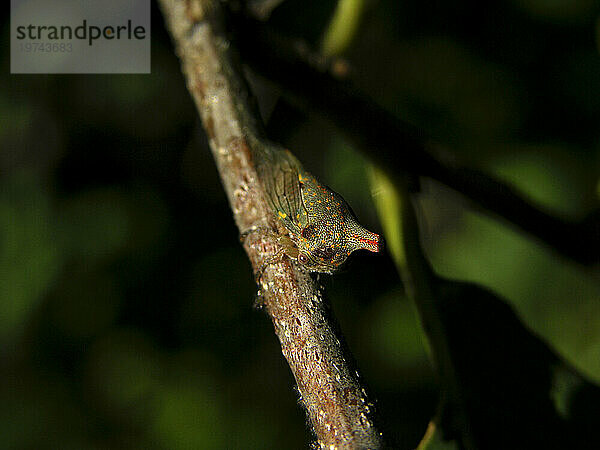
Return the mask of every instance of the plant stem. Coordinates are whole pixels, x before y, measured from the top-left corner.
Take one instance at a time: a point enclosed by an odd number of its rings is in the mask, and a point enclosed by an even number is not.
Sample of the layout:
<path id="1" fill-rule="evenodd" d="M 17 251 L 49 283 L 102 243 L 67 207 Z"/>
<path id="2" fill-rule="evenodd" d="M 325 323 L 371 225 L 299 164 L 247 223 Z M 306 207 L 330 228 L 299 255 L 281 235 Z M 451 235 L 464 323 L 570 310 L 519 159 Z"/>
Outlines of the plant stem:
<path id="1" fill-rule="evenodd" d="M 262 145 L 271 145 L 265 140 L 259 119 L 231 45 L 224 32 L 220 2 L 211 0 L 159 0 L 181 62 L 188 87 L 200 114 L 239 230 L 245 237 L 244 246 L 256 274 L 262 272 L 260 283 L 264 308 L 272 320 L 284 354 L 297 382 L 302 402 L 321 448 L 379 448 L 383 446 L 381 435 L 374 421 L 373 407 L 355 369 L 342 337 L 316 282 L 287 258 L 272 264 L 273 256 L 278 253 L 277 232 L 274 216 L 268 206 L 252 160 L 253 150 Z"/>

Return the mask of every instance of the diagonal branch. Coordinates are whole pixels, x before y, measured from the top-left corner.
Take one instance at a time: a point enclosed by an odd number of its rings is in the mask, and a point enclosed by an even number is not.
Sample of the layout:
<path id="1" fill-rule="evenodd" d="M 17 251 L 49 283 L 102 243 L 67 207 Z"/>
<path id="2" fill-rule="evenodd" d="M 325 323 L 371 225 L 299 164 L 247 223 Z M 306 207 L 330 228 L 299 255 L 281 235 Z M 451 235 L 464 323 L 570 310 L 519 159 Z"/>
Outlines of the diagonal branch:
<path id="1" fill-rule="evenodd" d="M 505 220 L 548 245 L 564 256 L 585 265 L 592 265 L 600 262 L 600 212 L 593 213 L 581 222 L 574 222 L 556 217 L 534 206 L 512 187 L 479 171 L 465 168 L 450 162 L 442 161 L 434 156 L 436 145 L 422 133 L 357 92 L 350 83 L 338 80 L 332 74 L 335 68 L 313 67 L 314 57 L 307 57 L 307 49 L 294 40 L 272 31 L 267 25 L 237 16 L 236 29 L 239 33 L 239 47 L 244 62 L 249 64 L 254 70 L 279 85 L 287 95 L 302 106 L 314 110 L 333 122 L 357 144 L 377 164 L 393 178 L 409 173 L 433 178 L 456 190 L 484 210 Z"/>
<path id="2" fill-rule="evenodd" d="M 259 121 L 229 42 L 223 31 L 221 5 L 216 0 L 161 0 L 160 4 L 181 61 L 188 88 L 200 113 L 220 175 L 238 227 L 246 236 L 244 247 L 257 274 L 278 251 L 274 220 L 257 177 L 252 155 L 267 143 L 263 138 Z M 299 391 L 320 448 L 380 448 L 383 444 L 374 422 L 373 406 L 352 365 L 352 361 L 316 282 L 290 261 L 286 259 L 268 265 L 261 276 L 261 293 L 266 311 L 272 320 L 284 354 L 297 382 Z"/>

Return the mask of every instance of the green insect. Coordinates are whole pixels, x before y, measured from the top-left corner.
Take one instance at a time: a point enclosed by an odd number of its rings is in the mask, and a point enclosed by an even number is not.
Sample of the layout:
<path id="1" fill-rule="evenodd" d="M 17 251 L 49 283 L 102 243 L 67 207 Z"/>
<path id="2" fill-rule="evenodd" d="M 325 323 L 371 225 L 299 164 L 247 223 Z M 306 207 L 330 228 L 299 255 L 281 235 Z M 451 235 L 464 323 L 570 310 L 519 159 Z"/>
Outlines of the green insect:
<path id="1" fill-rule="evenodd" d="M 380 251 L 381 240 L 378 235 L 367 230 L 360 225 L 350 207 L 341 196 L 319 182 L 309 173 L 305 171 L 300 163 L 289 151 L 276 148 L 272 148 L 262 152 L 255 160 L 259 179 L 265 190 L 270 205 L 286 232 L 279 240 L 286 255 L 295 260 L 308 271 L 331 274 L 340 268 L 354 250 L 364 249 L 374 252 Z"/>

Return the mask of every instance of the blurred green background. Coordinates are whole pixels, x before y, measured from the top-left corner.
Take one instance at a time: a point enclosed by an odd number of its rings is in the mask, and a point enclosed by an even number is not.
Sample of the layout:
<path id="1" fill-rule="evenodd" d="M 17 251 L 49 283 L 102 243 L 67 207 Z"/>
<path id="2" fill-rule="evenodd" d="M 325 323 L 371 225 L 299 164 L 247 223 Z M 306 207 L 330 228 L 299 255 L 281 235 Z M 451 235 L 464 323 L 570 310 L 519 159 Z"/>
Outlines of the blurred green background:
<path id="1" fill-rule="evenodd" d="M 267 317 L 252 308 L 256 288 L 199 122 L 158 9 L 152 5 L 152 75 L 9 75 L 8 45 L 3 46 L 0 100 L 0 419 L 0 448 L 15 449 L 192 449 L 306 449 L 311 440 L 289 370 Z M 598 207 L 600 191 L 600 7 L 594 0 L 543 0 L 480 2 L 472 0 L 431 2 L 376 0 L 366 2 L 358 33 L 346 55 L 354 67 L 357 85 L 385 107 L 416 124 L 450 147 L 453 158 L 512 183 L 539 205 L 561 216 L 577 219 Z M 597 268 L 581 268 L 501 223 L 465 208 L 463 200 L 437 183 L 425 183 L 421 210 L 425 245 L 437 271 L 448 277 L 479 282 L 505 297 L 525 324 L 589 379 L 600 383 L 600 286 Z M 400 448 L 414 448 L 436 408 L 437 389 L 413 308 L 387 255 L 359 254 L 345 272 L 323 281 L 347 340 L 376 398 L 388 432 Z M 365 226 L 380 232 L 367 181 L 364 158 L 329 125 L 280 101 L 271 115 L 270 132 L 296 153 L 306 167 L 347 199 Z M 336 2 L 287 0 L 273 13 L 272 25 L 319 46 Z M 1 32 L 6 43 L 9 38 L 9 18 L 4 15 Z"/>

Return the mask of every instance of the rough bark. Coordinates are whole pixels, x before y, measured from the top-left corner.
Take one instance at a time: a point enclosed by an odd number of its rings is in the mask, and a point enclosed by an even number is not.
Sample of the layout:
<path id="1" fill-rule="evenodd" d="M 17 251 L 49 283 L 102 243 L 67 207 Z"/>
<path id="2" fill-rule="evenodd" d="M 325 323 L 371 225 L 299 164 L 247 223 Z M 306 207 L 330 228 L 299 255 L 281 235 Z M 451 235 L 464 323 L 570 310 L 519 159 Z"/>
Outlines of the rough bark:
<path id="1" fill-rule="evenodd" d="M 219 172 L 239 230 L 245 235 L 244 246 L 255 272 L 260 274 L 260 292 L 265 310 L 271 318 L 285 357 L 296 380 L 301 397 L 320 448 L 379 448 L 383 446 L 381 435 L 374 422 L 373 407 L 346 350 L 317 283 L 286 257 L 270 264 L 279 249 L 276 239 L 276 222 L 267 204 L 252 161 L 253 146 L 265 145 L 259 121 L 244 80 L 223 28 L 223 17 L 219 2 L 208 0 L 159 0 L 182 65 L 187 84 L 202 119 Z"/>

